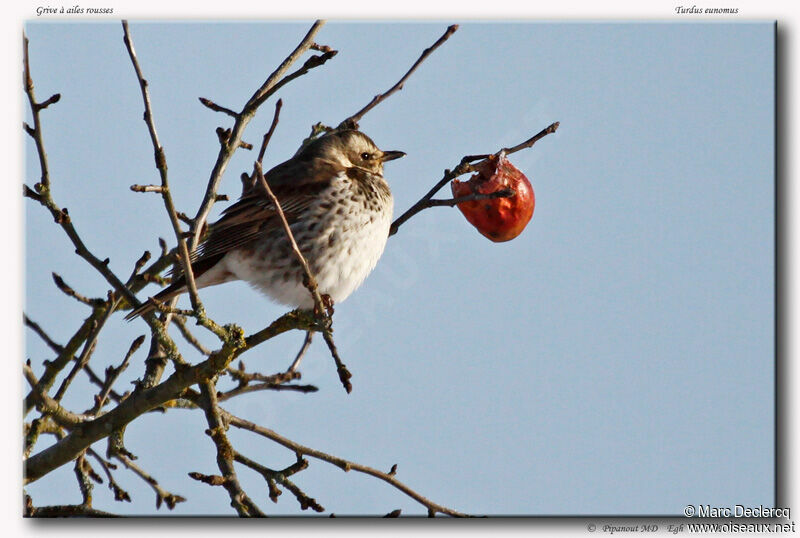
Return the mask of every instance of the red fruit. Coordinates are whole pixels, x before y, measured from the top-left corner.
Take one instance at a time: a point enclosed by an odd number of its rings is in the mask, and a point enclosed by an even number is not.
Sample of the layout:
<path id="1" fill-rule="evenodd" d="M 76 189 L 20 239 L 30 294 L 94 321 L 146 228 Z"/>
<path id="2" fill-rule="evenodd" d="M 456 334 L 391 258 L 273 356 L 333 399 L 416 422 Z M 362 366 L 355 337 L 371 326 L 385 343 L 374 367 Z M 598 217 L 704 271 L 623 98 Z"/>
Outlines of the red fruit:
<path id="1" fill-rule="evenodd" d="M 461 202 L 458 207 L 469 222 L 483 235 L 495 242 L 504 242 L 515 238 L 523 231 L 533 214 L 535 203 L 534 191 L 527 177 L 509 162 L 504 153 L 493 155 L 475 166 L 478 173 L 474 175 L 466 182 L 461 182 L 455 179 L 450 183 L 455 198 L 477 193 L 488 194 L 509 188 L 515 193 L 509 197 Z"/>

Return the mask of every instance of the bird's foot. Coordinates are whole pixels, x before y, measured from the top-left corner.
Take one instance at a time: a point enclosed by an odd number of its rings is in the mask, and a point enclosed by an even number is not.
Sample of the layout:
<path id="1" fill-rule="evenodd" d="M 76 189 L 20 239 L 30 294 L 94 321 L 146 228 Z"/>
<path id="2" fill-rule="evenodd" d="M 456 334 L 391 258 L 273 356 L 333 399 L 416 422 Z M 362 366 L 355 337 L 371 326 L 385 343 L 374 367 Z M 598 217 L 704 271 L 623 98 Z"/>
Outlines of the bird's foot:
<path id="1" fill-rule="evenodd" d="M 334 312 L 334 302 L 330 295 L 326 294 L 322 294 L 321 297 L 323 306 L 325 307 L 328 316 L 331 317 Z"/>

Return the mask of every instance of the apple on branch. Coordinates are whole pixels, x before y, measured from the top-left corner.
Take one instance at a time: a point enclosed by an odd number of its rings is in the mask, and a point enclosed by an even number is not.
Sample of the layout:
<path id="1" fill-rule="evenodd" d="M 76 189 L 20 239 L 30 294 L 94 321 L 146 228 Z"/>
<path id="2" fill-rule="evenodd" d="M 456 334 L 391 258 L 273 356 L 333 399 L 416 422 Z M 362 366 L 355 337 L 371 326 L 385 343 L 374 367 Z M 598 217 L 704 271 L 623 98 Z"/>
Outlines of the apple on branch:
<path id="1" fill-rule="evenodd" d="M 457 206 L 468 221 L 482 234 L 494 242 L 504 242 L 515 238 L 522 232 L 532 217 L 535 204 L 534 192 L 530 182 L 524 174 L 510 163 L 503 151 L 491 156 L 474 166 L 477 172 L 466 183 L 455 179 L 451 183 L 452 195 L 457 198 L 473 194 L 489 194 L 508 189 L 513 192 L 512 196 L 461 202 Z"/>

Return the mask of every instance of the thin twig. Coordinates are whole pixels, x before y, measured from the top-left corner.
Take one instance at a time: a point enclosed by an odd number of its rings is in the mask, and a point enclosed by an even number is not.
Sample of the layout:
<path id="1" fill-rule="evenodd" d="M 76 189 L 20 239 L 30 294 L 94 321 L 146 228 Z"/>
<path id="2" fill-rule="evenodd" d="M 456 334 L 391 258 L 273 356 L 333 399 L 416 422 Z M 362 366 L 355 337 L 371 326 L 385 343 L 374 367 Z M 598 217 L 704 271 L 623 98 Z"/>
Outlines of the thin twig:
<path id="1" fill-rule="evenodd" d="M 54 201 L 48 188 L 40 188 L 38 195 L 28 188 L 24 190 L 25 196 L 35 200 L 48 209 L 54 218 L 55 222 L 61 226 L 75 247 L 75 253 L 85 260 L 103 276 L 119 295 L 123 297 L 132 305 L 139 307 L 140 303 L 135 296 L 108 267 L 110 262 L 108 258 L 101 260 L 94 255 L 86 246 L 72 224 L 71 219 L 66 208 L 60 208 Z M 42 146 L 39 151 L 44 151 Z"/>
<path id="2" fill-rule="evenodd" d="M 252 103 L 253 106 L 258 107 L 272 95 L 276 93 L 279 89 L 293 80 L 302 76 L 312 69 L 324 65 L 327 61 L 335 56 L 339 52 L 330 48 L 321 55 L 315 55 L 308 58 L 300 68 L 284 77 L 267 91 L 260 96 L 257 100 Z"/>
<path id="3" fill-rule="evenodd" d="M 152 254 L 148 251 L 144 251 L 143 255 L 135 262 L 134 267 L 128 280 L 126 283 L 126 286 L 130 287 L 135 280 L 139 272 L 150 259 Z"/>
<path id="4" fill-rule="evenodd" d="M 395 478 L 393 474 L 386 473 L 373 468 L 350 461 L 307 447 L 282 436 L 271 430 L 231 414 L 223 409 L 219 411 L 231 426 L 250 431 L 274 441 L 298 454 L 321 460 L 334 465 L 345 471 L 351 470 L 370 475 L 385 481 L 426 507 L 430 511 L 458 517 L 469 517 L 468 515 L 435 503 L 426 498 Z"/>
<path id="5" fill-rule="evenodd" d="M 186 325 L 186 318 L 182 315 L 174 315 L 173 320 L 181 333 L 185 340 L 202 354 L 206 356 L 210 355 L 212 351 L 207 348 L 191 333 Z"/>
<path id="6" fill-rule="evenodd" d="M 102 317 L 98 319 L 84 345 L 83 351 L 76 361 L 74 367 L 63 381 L 54 398 L 57 401 L 61 401 L 67 389 L 79 371 L 87 364 L 95 348 L 99 334 L 107 321 L 111 316 L 119 303 L 121 299 L 115 299 L 106 309 Z"/>
<path id="7" fill-rule="evenodd" d="M 54 506 L 32 507 L 30 511 L 26 516 L 40 518 L 49 517 L 100 517 L 104 518 L 119 517 L 119 515 L 99 510 L 83 505 L 52 505 Z"/>
<path id="8" fill-rule="evenodd" d="M 115 453 L 114 457 L 120 461 L 127 468 L 132 471 L 149 485 L 153 489 L 156 494 L 156 508 L 159 509 L 163 501 L 167 506 L 171 511 L 177 503 L 187 501 L 183 496 L 171 493 L 161 487 L 157 481 L 129 458 L 123 454 Z"/>
<path id="9" fill-rule="evenodd" d="M 34 124 L 32 128 L 26 125 L 26 130 L 34 139 L 40 164 L 41 176 L 40 183 L 37 184 L 37 191 L 49 191 L 50 185 L 49 167 L 44 145 L 40 117 L 39 112 L 47 105 L 37 103 L 35 97 L 33 80 L 30 73 L 29 56 L 29 40 L 23 32 L 23 83 L 24 89 L 29 101 Z M 60 94 L 55 94 L 44 103 L 50 104 L 56 102 L 60 99 Z"/>
<path id="10" fill-rule="evenodd" d="M 300 372 L 285 372 L 271 375 L 267 375 L 256 372 L 246 372 L 242 360 L 238 368 L 228 367 L 225 372 L 235 380 L 238 381 L 240 387 L 244 386 L 253 381 L 259 381 L 271 384 L 282 384 L 302 378 Z"/>
<path id="11" fill-rule="evenodd" d="M 306 278 L 304 282 L 314 301 L 315 311 L 321 323 L 321 331 L 335 362 L 340 380 L 347 393 L 352 392 L 352 385 L 349 381 L 352 375 L 341 360 L 332 337 L 331 320 L 330 316 L 326 314 L 327 310 L 318 289 L 316 280 L 308 264 L 300 250 L 294 238 L 290 227 L 277 198 L 272 191 L 263 175 L 260 163 L 256 162 L 255 167 L 257 180 L 268 196 L 280 219 L 291 245 L 292 249 L 297 260 L 303 269 Z"/>
<path id="12" fill-rule="evenodd" d="M 429 207 L 453 207 L 464 202 L 486 200 L 511 197 L 516 193 L 513 189 L 506 188 L 490 193 L 474 193 L 455 198 L 447 199 L 434 199 L 428 200 L 426 206 Z"/>
<path id="13" fill-rule="evenodd" d="M 231 158 L 238 146 L 244 131 L 268 92 L 275 87 L 294 62 L 298 60 L 314 43 L 314 37 L 325 22 L 318 19 L 299 44 L 251 97 L 243 108 L 241 113 L 237 114 L 230 136 L 226 144 L 221 144 L 217 159 L 211 173 L 203 200 L 195 216 L 192 231 L 193 235 L 190 243 L 193 248 L 199 244 L 206 220 L 213 204 L 216 200 L 216 193 L 217 187 Z"/>
<path id="14" fill-rule="evenodd" d="M 24 417 L 34 406 L 37 394 L 45 394 L 50 390 L 58 375 L 69 363 L 73 358 L 78 349 L 89 336 L 94 328 L 96 328 L 97 321 L 106 313 L 106 307 L 96 307 L 90 316 L 86 318 L 64 347 L 62 352 L 53 360 L 46 363 L 45 370 L 38 382 L 37 385 L 25 398 L 23 406 Z"/>
<path id="15" fill-rule="evenodd" d="M 234 455 L 236 461 L 254 470 L 263 476 L 268 483 L 271 491 L 271 497 L 275 501 L 277 501 L 277 495 L 272 492 L 274 486 L 273 482 L 278 482 L 291 492 L 299 502 L 301 510 L 305 510 L 310 508 L 319 513 L 324 512 L 324 507 L 319 504 L 316 500 L 303 492 L 298 486 L 288 479 L 288 476 L 306 468 L 308 464 L 307 460 L 302 460 L 283 471 L 276 471 L 268 468 L 258 463 L 238 452 Z"/>
<path id="16" fill-rule="evenodd" d="M 232 110 L 221 106 L 208 99 L 203 97 L 198 97 L 199 101 L 205 106 L 210 109 L 214 111 L 223 113 L 230 116 L 234 118 L 238 117 L 238 114 Z"/>
<path id="17" fill-rule="evenodd" d="M 225 401 L 242 394 L 266 390 L 277 391 L 284 391 L 306 393 L 311 393 L 316 392 L 320 389 L 314 385 L 294 385 L 274 383 L 261 383 L 257 384 L 251 384 L 235 388 L 223 393 L 218 396 L 219 401 Z"/>
<path id="18" fill-rule="evenodd" d="M 261 147 L 258 156 L 257 161 L 262 164 L 263 158 L 267 147 L 275 130 L 279 120 L 279 117 L 282 106 L 282 99 L 278 99 L 276 102 L 275 109 L 272 122 L 268 130 L 265 134 L 263 138 Z"/>
<path id="19" fill-rule="evenodd" d="M 25 325 L 32 329 L 52 350 L 58 354 L 63 353 L 64 347 L 59 344 L 55 343 L 38 324 L 29 319 L 27 315 L 23 313 L 23 316 Z"/>
<path id="20" fill-rule="evenodd" d="M 422 199 L 408 210 L 395 221 L 390 228 L 390 236 L 395 234 L 399 226 L 421 211 L 433 207 L 453 207 L 463 202 L 512 197 L 515 193 L 512 189 L 502 189 L 492 193 L 474 193 L 460 197 L 448 199 Z"/>
<path id="21" fill-rule="evenodd" d="M 95 400 L 95 406 L 90 410 L 86 414 L 97 414 L 107 402 L 111 389 L 113 385 L 121 374 L 127 367 L 132 356 L 138 349 L 145 340 L 145 335 L 141 335 L 133 341 L 121 364 L 117 367 L 109 366 L 106 370 L 106 378 L 100 391 Z"/>
<path id="22" fill-rule="evenodd" d="M 112 432 L 120 429 L 144 413 L 174 399 L 190 386 L 203 380 L 212 378 L 225 369 L 238 354 L 246 350 L 246 343 L 241 330 L 233 325 L 229 330 L 230 338 L 225 341 L 220 349 L 216 351 L 207 359 L 195 365 L 179 365 L 168 379 L 152 387 L 143 382 L 136 391 L 113 409 L 84 424 L 79 432 L 72 432 L 57 443 L 44 449 L 26 460 L 26 473 L 24 481 L 26 484 L 37 480 L 57 468 L 72 460 L 93 443 L 108 436 Z"/>
<path id="23" fill-rule="evenodd" d="M 145 110 L 144 117 L 154 150 L 156 167 L 161 179 L 161 188 L 160 192 L 177 240 L 183 273 L 193 309 L 198 310 L 202 308 L 192 270 L 189 252 L 178 219 L 169 188 L 166 159 L 164 150 L 160 143 L 154 122 L 147 81 L 144 77 L 130 35 L 127 20 L 122 20 L 123 32 L 123 40 L 134 68 L 140 87 Z"/>
<path id="24" fill-rule="evenodd" d="M 203 408 L 209 427 L 207 433 L 212 439 L 217 449 L 217 463 L 224 479 L 222 484 L 231 497 L 231 504 L 240 516 L 254 517 L 264 516 L 264 514 L 246 494 L 238 481 L 233 462 L 234 451 L 225 433 L 226 426 L 223 422 L 220 414 L 217 400 L 215 384 L 210 379 L 200 383 L 202 399 L 199 405 Z"/>
<path id="25" fill-rule="evenodd" d="M 109 489 L 113 492 L 115 501 L 120 501 L 131 502 L 130 495 L 117 483 L 112 474 L 111 469 L 116 469 L 117 467 L 109 461 L 102 458 L 97 452 L 90 448 L 86 451 L 90 455 L 98 462 L 103 469 L 109 482 L 108 485 Z"/>
<path id="26" fill-rule="evenodd" d="M 141 185 L 135 184 L 130 186 L 130 190 L 136 192 L 149 192 L 164 193 L 164 187 L 160 185 Z"/>
<path id="27" fill-rule="evenodd" d="M 375 96 L 367 105 L 357 112 L 341 122 L 337 129 L 350 128 L 358 128 L 358 123 L 364 115 L 381 102 L 396 92 L 402 89 L 405 82 L 424 60 L 448 39 L 459 27 L 455 24 L 448 27 L 444 34 L 430 47 L 424 50 L 422 54 L 403 77 L 397 83 L 384 93 Z"/>
<path id="28" fill-rule="evenodd" d="M 32 390 L 33 399 L 38 409 L 43 415 L 52 417 L 56 424 L 65 428 L 70 429 L 75 427 L 87 421 L 92 420 L 90 416 L 73 413 L 63 408 L 59 402 L 51 397 L 46 392 L 40 392 L 36 389 L 39 383 L 29 365 L 23 365 L 23 373 Z"/>
<path id="29" fill-rule="evenodd" d="M 88 375 L 90 381 L 101 389 L 105 386 L 105 382 L 94 372 L 90 365 L 84 365 L 83 371 Z M 122 401 L 120 400 L 130 392 L 126 392 L 121 395 L 113 390 L 108 391 L 108 397 L 109 397 L 116 402 Z"/>
<path id="30" fill-rule="evenodd" d="M 66 295 L 73 298 L 82 303 L 91 306 L 98 306 L 106 302 L 102 299 L 98 298 L 89 298 L 78 293 L 61 278 L 57 273 L 53 272 L 52 275 L 53 280 L 57 287 Z"/>
<path id="31" fill-rule="evenodd" d="M 294 361 L 288 369 L 287 372 L 296 372 L 305 353 L 309 348 L 312 342 L 313 336 L 313 331 L 306 331 L 306 333 L 303 344 L 297 354 Z"/>

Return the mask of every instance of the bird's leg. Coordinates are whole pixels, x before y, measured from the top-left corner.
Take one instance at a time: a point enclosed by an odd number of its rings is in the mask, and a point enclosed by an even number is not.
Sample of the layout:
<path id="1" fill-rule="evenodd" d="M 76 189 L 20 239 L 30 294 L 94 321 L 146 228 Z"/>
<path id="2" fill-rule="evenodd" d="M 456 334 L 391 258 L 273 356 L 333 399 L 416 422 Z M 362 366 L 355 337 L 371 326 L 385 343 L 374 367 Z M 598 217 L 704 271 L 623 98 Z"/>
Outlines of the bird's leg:
<path id="1" fill-rule="evenodd" d="M 333 316 L 334 310 L 334 302 L 330 295 L 326 294 L 322 294 L 321 297 L 323 305 L 325 308 L 329 317 Z"/>

